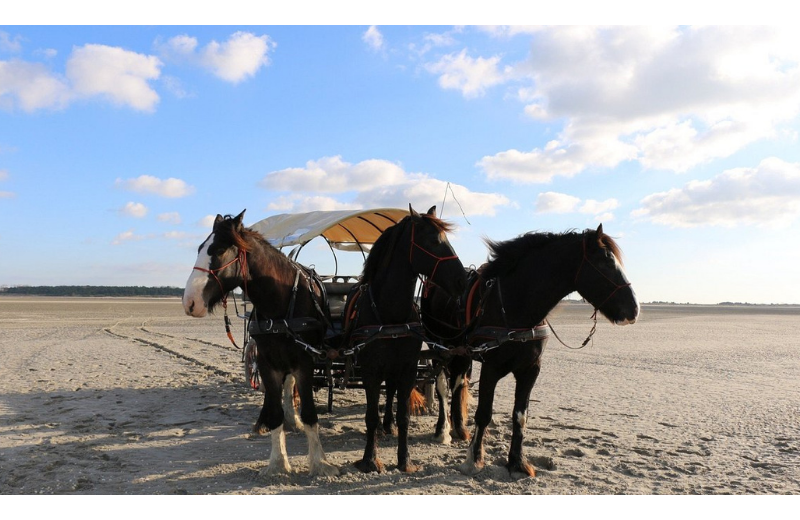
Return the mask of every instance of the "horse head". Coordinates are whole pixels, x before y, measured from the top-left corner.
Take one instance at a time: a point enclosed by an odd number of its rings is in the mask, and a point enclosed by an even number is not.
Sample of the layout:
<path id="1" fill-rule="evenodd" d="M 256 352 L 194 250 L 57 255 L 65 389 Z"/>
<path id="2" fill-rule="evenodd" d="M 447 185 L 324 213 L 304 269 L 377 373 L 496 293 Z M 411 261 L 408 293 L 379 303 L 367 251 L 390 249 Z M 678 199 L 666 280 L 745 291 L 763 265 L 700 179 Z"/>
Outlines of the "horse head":
<path id="1" fill-rule="evenodd" d="M 460 296 L 466 285 L 466 275 L 464 267 L 447 238 L 447 233 L 453 230 L 452 225 L 436 217 L 436 206 L 431 207 L 426 214 L 419 214 L 409 205 L 410 232 L 409 259 L 412 271 L 427 278 L 427 283 L 436 285 L 453 296 Z"/>
<path id="2" fill-rule="evenodd" d="M 620 250 L 614 239 L 604 233 L 601 223 L 596 231 L 587 231 L 583 233 L 583 256 L 575 277 L 576 290 L 611 322 L 618 325 L 634 324 L 639 314 L 640 305 L 623 269 Z"/>
<path id="3" fill-rule="evenodd" d="M 243 237 L 244 228 L 242 221 L 245 211 L 242 211 L 237 217 L 217 215 L 210 236 L 199 246 L 196 263 L 187 281 L 183 298 L 183 304 L 186 314 L 195 317 L 203 317 L 219 303 L 224 301 L 227 293 L 244 283 L 247 263 L 246 258 L 247 245 Z"/>

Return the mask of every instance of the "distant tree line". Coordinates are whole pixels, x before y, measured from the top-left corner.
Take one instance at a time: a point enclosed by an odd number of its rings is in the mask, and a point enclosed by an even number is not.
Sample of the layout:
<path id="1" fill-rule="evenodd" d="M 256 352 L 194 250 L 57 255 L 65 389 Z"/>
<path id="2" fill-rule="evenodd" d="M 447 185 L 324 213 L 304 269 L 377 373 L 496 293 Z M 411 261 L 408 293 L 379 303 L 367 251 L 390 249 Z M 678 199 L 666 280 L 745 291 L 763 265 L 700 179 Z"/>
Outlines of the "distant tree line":
<path id="1" fill-rule="evenodd" d="M 48 296 L 106 297 L 151 296 L 155 297 L 174 296 L 182 296 L 185 289 L 174 287 L 116 286 L 18 286 L 2 288 L 0 292 L 6 294 Z"/>

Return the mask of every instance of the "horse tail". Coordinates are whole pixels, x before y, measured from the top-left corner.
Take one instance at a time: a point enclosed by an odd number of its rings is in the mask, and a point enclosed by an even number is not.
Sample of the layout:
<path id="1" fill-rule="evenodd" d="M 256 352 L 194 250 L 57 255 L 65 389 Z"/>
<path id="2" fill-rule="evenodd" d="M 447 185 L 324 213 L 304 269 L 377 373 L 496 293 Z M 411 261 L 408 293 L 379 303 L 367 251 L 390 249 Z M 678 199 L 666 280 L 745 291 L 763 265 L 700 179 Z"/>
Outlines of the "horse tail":
<path id="1" fill-rule="evenodd" d="M 426 399 L 422 393 L 415 387 L 414 387 L 409 398 L 409 411 L 410 415 L 415 416 L 419 416 L 423 415 L 427 407 Z"/>

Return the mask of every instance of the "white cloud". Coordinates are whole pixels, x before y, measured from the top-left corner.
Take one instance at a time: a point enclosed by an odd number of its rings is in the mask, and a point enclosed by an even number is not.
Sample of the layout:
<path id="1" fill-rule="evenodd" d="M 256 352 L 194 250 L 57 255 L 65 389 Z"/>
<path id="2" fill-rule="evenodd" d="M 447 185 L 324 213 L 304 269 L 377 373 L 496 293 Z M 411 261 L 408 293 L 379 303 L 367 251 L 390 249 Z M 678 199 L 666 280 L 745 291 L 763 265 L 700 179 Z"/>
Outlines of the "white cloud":
<path id="1" fill-rule="evenodd" d="M 142 218 L 146 216 L 148 212 L 148 208 L 142 203 L 129 202 L 119 211 L 124 215 L 136 218 Z"/>
<path id="2" fill-rule="evenodd" d="M 440 204 L 447 187 L 447 182 L 432 178 L 425 174 L 405 172 L 401 166 L 384 160 L 373 159 L 354 164 L 344 162 L 339 155 L 308 162 L 305 168 L 292 168 L 267 173 L 260 186 L 273 191 L 295 193 L 289 196 L 279 196 L 268 209 L 284 211 L 307 211 L 325 209 L 349 209 L 369 207 L 406 207 L 410 203 L 420 207 Z M 494 215 L 498 207 L 510 205 L 510 201 L 504 195 L 474 192 L 461 185 L 451 184 L 451 189 L 467 215 Z M 328 194 L 344 194 L 349 200 L 340 200 Z"/>
<path id="3" fill-rule="evenodd" d="M 166 213 L 162 213 L 157 216 L 157 221 L 164 222 L 177 225 L 181 223 L 181 218 L 179 212 L 170 212 Z"/>
<path id="4" fill-rule="evenodd" d="M 269 204 L 266 208 L 271 211 L 294 212 L 327 211 L 354 209 L 361 209 L 360 205 L 352 203 L 342 203 L 331 197 L 315 196 L 290 195 L 288 196 L 281 196 Z"/>
<path id="5" fill-rule="evenodd" d="M 212 41 L 203 48 L 199 48 L 197 39 L 187 35 L 182 35 L 171 38 L 164 45 L 157 41 L 156 45 L 164 59 L 190 63 L 203 68 L 220 78 L 228 82 L 237 83 L 255 75 L 259 69 L 269 64 L 269 52 L 277 46 L 267 35 L 257 36 L 251 33 L 239 31 L 231 35 L 227 41 L 220 43 Z"/>
<path id="6" fill-rule="evenodd" d="M 17 35 L 12 38 L 9 34 L 3 31 L 0 31 L 0 52 L 19 53 L 22 49 L 22 40 L 21 36 Z"/>
<path id="7" fill-rule="evenodd" d="M 160 98 L 150 86 L 149 81 L 158 79 L 163 64 L 157 57 L 140 54 L 117 47 L 93 44 L 88 44 L 74 49 L 66 64 L 66 76 L 70 81 L 74 95 L 81 97 L 101 96 L 119 105 L 127 105 L 141 111 L 153 111 Z"/>
<path id="8" fill-rule="evenodd" d="M 466 48 L 458 54 L 449 54 L 442 57 L 435 63 L 429 63 L 424 67 L 431 73 L 439 75 L 439 84 L 442 88 L 460 90 L 465 98 L 472 98 L 482 96 L 488 88 L 506 81 L 510 73 L 510 68 L 500 72 L 498 65 L 501 59 L 498 55 L 490 58 L 473 58 L 467 55 Z"/>
<path id="9" fill-rule="evenodd" d="M 216 215 L 208 215 L 204 217 L 198 222 L 198 226 L 205 228 L 212 229 L 216 218 Z"/>
<path id="10" fill-rule="evenodd" d="M 124 180 L 117 179 L 115 185 L 123 189 L 139 193 L 144 193 L 153 194 L 169 198 L 178 198 L 187 196 L 194 192 L 194 187 L 180 179 L 170 178 L 163 180 L 153 176 L 147 175 L 143 175 L 137 178 Z"/>
<path id="11" fill-rule="evenodd" d="M 72 97 L 69 86 L 65 80 L 50 73 L 44 65 L 16 60 L 10 61 L 0 61 L 0 109 L 12 110 L 18 107 L 27 112 L 45 108 L 63 108 L 68 104 Z"/>
<path id="12" fill-rule="evenodd" d="M 789 163 L 773 157 L 763 160 L 756 168 L 740 168 L 728 170 L 707 181 L 691 181 L 682 188 L 650 195 L 641 201 L 642 207 L 631 214 L 636 217 L 672 227 L 720 226 L 729 227 L 740 225 L 764 225 L 775 226 L 786 225 L 800 218 L 800 163 Z"/>
<path id="13" fill-rule="evenodd" d="M 623 161 L 636 160 L 646 168 L 682 172 L 715 159 L 726 157 L 757 141 L 781 135 L 781 126 L 794 119 L 800 112 L 800 34 L 788 27 L 707 26 L 703 27 L 623 26 L 551 26 L 513 30 L 531 34 L 531 52 L 526 61 L 512 65 L 515 75 L 496 75 L 497 82 L 520 82 L 519 95 L 529 117 L 564 125 L 553 147 L 528 151 L 510 150 L 483 158 L 479 164 L 490 178 L 506 178 L 521 182 L 549 182 L 555 176 L 572 176 L 590 167 L 612 168 Z M 510 28 L 494 32 L 507 36 Z"/>
<path id="14" fill-rule="evenodd" d="M 129 230 L 119 234 L 113 239 L 112 244 L 117 246 L 126 242 L 143 240 L 145 237 L 142 235 L 137 235 L 133 230 Z"/>
<path id="15" fill-rule="evenodd" d="M 362 40 L 374 51 L 381 51 L 384 47 L 384 41 L 383 36 L 376 26 L 372 25 L 362 36 Z"/>
<path id="16" fill-rule="evenodd" d="M 535 206 L 537 213 L 557 213 L 561 214 L 572 213 L 593 214 L 597 220 L 609 221 L 614 218 L 612 211 L 619 206 L 619 202 L 615 199 L 611 198 L 604 201 L 598 201 L 591 199 L 583 201 L 579 198 L 565 194 L 554 192 L 543 192 L 538 195 Z"/>
<path id="17" fill-rule="evenodd" d="M 561 193 L 551 192 L 545 192 L 539 194 L 536 201 L 536 211 L 540 213 L 569 213 L 574 212 L 580 202 L 579 198 Z"/>

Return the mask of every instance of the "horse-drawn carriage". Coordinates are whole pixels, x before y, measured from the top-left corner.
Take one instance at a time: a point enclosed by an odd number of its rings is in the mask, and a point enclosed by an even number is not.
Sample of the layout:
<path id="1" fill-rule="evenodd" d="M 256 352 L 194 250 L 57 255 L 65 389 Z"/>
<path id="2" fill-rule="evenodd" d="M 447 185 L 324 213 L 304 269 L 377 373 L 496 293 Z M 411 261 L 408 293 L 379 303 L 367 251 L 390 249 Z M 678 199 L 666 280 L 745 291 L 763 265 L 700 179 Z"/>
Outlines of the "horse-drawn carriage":
<path id="1" fill-rule="evenodd" d="M 502 242 L 488 241 L 489 263 L 469 277 L 446 237 L 453 227 L 436 217 L 435 206 L 423 214 L 410 210 L 377 210 L 276 216 L 248 228 L 243 225 L 244 212 L 235 217 L 218 215 L 211 234 L 198 248 L 198 258 L 186 285 L 182 306 L 188 315 L 201 318 L 220 303 L 226 308 L 227 294 L 239 287 L 252 303 L 245 339 L 256 338 L 258 370 L 266 397 L 254 429 L 271 433 L 272 444 L 268 472 L 290 472 L 284 433 L 283 386 L 289 375 L 294 377 L 300 400 L 300 421 L 308 439 L 310 475 L 337 475 L 339 469 L 327 462 L 320 443 L 314 390 L 326 385 L 331 392 L 334 380 L 346 381 L 350 359 L 357 359 L 361 369 L 360 384 L 365 389 L 367 439 L 363 458 L 354 463 L 361 472 L 380 471 L 384 468 L 377 455 L 380 389 L 385 382 L 386 402 L 383 430 L 395 424 L 391 403 L 396 394 L 397 468 L 405 472 L 415 471 L 408 452 L 409 405 L 414 385 L 418 384 L 423 340 L 432 337 L 450 343 L 451 366 L 457 358 L 482 362 L 475 430 L 461 471 L 472 475 L 484 466 L 484 434 L 491 419 L 495 386 L 500 379 L 513 372 L 516 383 L 512 420 L 513 428 L 507 467 L 511 473 L 535 474 L 521 453 L 530 394 L 540 370 L 540 358 L 548 335 L 541 333 L 548 313 L 567 295 L 576 291 L 594 307 L 595 326 L 598 312 L 617 325 L 635 323 L 639 313 L 639 304 L 622 268 L 618 245 L 600 227 L 579 232 L 530 233 Z M 324 278 L 295 260 L 301 248 L 320 235 L 331 249 L 362 251 L 371 243 L 360 278 L 335 273 Z M 456 424 L 455 387 L 464 388 L 463 372 L 453 371 L 453 430 L 460 439 L 470 439 L 464 423 Z M 426 283 L 419 307 L 414 300 L 420 278 Z M 291 245 L 297 248 L 287 256 L 277 248 Z M 441 403 L 437 435 L 444 416 Z"/>
<path id="2" fill-rule="evenodd" d="M 308 246 L 315 249 L 314 253 L 319 255 L 327 266 L 332 265 L 332 270 L 317 273 L 325 294 L 324 303 L 331 322 L 325 337 L 328 345 L 338 343 L 343 330 L 348 299 L 359 284 L 358 273 L 344 274 L 339 272 L 341 259 L 336 252 L 348 252 L 355 256 L 356 263 L 365 261 L 371 247 L 384 231 L 409 215 L 409 211 L 395 208 L 381 208 L 366 210 L 315 211 L 306 213 L 280 214 L 266 218 L 252 225 L 251 229 L 262 234 L 269 243 L 283 251 L 288 250 L 287 257 L 294 262 L 310 265 L 306 258 L 300 258 L 300 253 Z M 315 349 L 313 353 L 315 358 L 313 383 L 315 391 L 327 389 L 327 411 L 332 412 L 334 388 L 362 388 L 360 367 L 352 356 L 331 356 Z M 260 384 L 257 368 L 256 342 L 251 336 L 250 329 L 252 304 L 243 294 L 243 306 L 241 312 L 237 311 L 238 316 L 245 321 L 243 335 L 245 375 L 248 382 L 253 388 L 259 388 Z M 422 352 L 418 365 L 417 376 L 418 387 L 422 390 L 428 403 L 433 399 L 434 366 L 432 361 L 433 353 L 430 346 Z M 344 269 L 352 269 L 352 262 Z"/>

